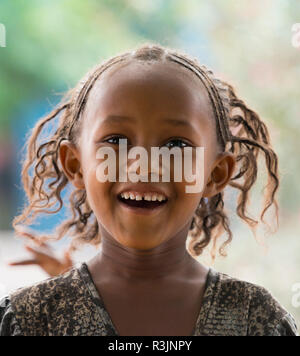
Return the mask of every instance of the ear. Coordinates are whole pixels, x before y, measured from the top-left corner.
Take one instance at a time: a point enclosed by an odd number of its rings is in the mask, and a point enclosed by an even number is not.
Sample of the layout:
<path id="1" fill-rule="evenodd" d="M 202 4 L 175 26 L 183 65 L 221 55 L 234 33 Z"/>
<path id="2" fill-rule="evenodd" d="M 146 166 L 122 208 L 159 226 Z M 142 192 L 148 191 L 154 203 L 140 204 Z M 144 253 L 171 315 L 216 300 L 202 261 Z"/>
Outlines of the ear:
<path id="1" fill-rule="evenodd" d="M 85 187 L 83 179 L 82 170 L 81 166 L 80 155 L 75 145 L 67 140 L 61 142 L 59 150 L 59 158 L 64 172 L 68 179 L 76 188 L 80 189 L 84 189 Z"/>
<path id="2" fill-rule="evenodd" d="M 232 153 L 228 152 L 222 152 L 217 159 L 214 165 L 214 167 L 211 173 L 203 193 L 203 197 L 211 197 L 217 194 L 225 188 L 233 174 L 236 162 L 235 157 Z"/>

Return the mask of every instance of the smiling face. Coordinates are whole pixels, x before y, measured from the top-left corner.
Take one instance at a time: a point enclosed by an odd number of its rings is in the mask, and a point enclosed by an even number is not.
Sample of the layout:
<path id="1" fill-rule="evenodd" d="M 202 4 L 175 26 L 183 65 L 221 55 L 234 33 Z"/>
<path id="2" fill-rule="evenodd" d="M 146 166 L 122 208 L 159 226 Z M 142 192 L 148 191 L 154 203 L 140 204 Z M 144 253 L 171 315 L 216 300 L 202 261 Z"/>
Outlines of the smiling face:
<path id="1" fill-rule="evenodd" d="M 65 173 L 76 187 L 86 189 L 88 202 L 98 221 L 101 235 L 110 236 L 124 246 L 142 250 L 154 248 L 183 231 L 187 233 L 193 217 L 202 196 L 213 196 L 227 184 L 233 169 L 234 161 L 230 154 L 224 155 L 218 153 L 215 124 L 207 93 L 200 80 L 174 63 L 146 63 L 133 62 L 112 67 L 102 74 L 92 89 L 82 118 L 81 131 L 77 147 L 63 143 L 60 150 L 60 157 Z M 204 147 L 204 191 L 196 194 L 186 193 L 185 188 L 189 183 L 185 181 L 177 182 L 134 183 L 130 182 L 99 182 L 96 177 L 96 170 L 102 160 L 96 159 L 96 152 L 101 147 L 110 147 L 114 149 L 118 160 L 118 142 L 119 138 L 127 138 L 128 147 L 141 146 L 147 150 L 150 159 L 151 147 Z M 147 184 L 153 190 L 158 189 L 167 196 L 167 202 L 156 210 L 142 214 L 123 205 L 117 196 L 133 184 L 147 190 Z M 171 159 L 171 178 L 174 163 Z M 128 167 L 132 164 L 134 160 L 128 160 Z M 215 182 L 211 180 L 213 169 Z M 193 155 L 193 168 L 195 165 L 195 155 Z"/>

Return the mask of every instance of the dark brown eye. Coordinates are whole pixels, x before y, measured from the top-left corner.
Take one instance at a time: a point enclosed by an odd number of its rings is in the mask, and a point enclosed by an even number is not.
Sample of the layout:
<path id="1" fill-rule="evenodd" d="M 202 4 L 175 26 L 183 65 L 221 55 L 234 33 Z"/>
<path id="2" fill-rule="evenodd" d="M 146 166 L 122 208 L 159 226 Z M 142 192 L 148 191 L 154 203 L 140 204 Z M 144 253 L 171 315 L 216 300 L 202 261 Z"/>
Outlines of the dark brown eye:
<path id="1" fill-rule="evenodd" d="M 105 142 L 109 142 L 107 143 L 119 145 L 120 144 L 119 140 L 122 139 L 126 139 L 128 144 L 128 141 L 126 137 L 118 135 L 115 135 L 110 137 L 107 139 L 103 141 Z"/>
<path id="2" fill-rule="evenodd" d="M 174 147 L 178 147 L 182 148 L 183 147 L 188 147 L 191 145 L 186 142 L 180 139 L 171 139 L 173 140 L 168 141 L 165 146 L 167 146 L 171 148 Z M 169 145 L 171 142 L 171 146 Z"/>

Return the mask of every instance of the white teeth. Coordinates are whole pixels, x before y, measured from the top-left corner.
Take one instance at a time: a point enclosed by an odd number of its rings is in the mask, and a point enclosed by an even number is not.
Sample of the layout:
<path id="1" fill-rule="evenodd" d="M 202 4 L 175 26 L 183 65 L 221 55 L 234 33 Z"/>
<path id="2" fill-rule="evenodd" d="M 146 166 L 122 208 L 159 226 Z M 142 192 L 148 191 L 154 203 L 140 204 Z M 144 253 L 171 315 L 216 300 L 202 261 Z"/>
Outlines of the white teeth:
<path id="1" fill-rule="evenodd" d="M 132 192 L 123 192 L 125 193 L 121 193 L 121 197 L 125 199 L 128 199 L 135 200 L 139 201 L 143 199 L 147 201 L 156 201 L 158 200 L 160 202 L 166 200 L 166 197 L 163 195 L 162 194 L 150 193 L 141 194 Z"/>
<path id="2" fill-rule="evenodd" d="M 162 200 L 164 200 L 164 196 L 163 195 L 159 195 L 158 198 L 158 199 L 161 203 Z"/>

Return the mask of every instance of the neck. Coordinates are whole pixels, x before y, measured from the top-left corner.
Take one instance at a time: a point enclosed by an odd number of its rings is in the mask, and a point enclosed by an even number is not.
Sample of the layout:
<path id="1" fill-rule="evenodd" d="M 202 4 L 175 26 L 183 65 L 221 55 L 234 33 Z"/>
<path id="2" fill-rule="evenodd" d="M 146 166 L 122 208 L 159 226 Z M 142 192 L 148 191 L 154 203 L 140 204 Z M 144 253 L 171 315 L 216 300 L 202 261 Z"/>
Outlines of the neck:
<path id="1" fill-rule="evenodd" d="M 186 241 L 188 230 L 188 226 L 174 237 L 151 249 L 145 250 L 139 250 L 122 245 L 110 236 L 106 234 L 102 234 L 101 247 L 101 251 L 95 257 L 91 263 L 97 271 L 103 275 L 113 276 L 124 279 L 147 280 L 169 278 L 173 276 L 177 277 L 186 271 L 191 264 L 196 262 L 192 256 L 186 251 Z"/>

